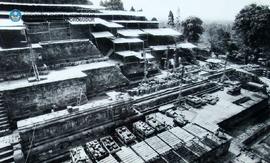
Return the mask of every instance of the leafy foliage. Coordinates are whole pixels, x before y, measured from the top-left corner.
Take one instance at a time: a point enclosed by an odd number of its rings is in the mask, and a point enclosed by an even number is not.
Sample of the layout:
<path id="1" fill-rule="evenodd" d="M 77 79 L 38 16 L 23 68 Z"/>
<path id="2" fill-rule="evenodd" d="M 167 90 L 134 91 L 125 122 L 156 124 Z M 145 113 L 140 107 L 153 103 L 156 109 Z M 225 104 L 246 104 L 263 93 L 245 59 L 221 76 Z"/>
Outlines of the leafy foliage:
<path id="1" fill-rule="evenodd" d="M 269 47 L 270 45 L 270 10 L 268 6 L 258 5 L 254 4 L 250 4 L 252 5 L 247 6 L 243 9 L 240 12 L 236 17 L 233 28 L 241 39 L 242 39 L 243 44 L 251 48 L 265 47 Z"/>
<path id="2" fill-rule="evenodd" d="M 208 40 L 210 44 L 212 53 L 213 52 L 215 52 L 216 55 L 223 54 L 227 53 L 232 54 L 233 51 L 238 49 L 237 48 L 237 47 L 233 41 L 231 37 L 231 35 L 230 31 L 226 31 L 224 28 L 225 25 L 213 25 L 207 30 L 208 36 L 209 34 L 209 38 Z"/>
<path id="3" fill-rule="evenodd" d="M 156 17 L 154 17 L 150 20 L 153 21 L 158 21 Z"/>
<path id="4" fill-rule="evenodd" d="M 204 31 L 203 27 L 202 26 L 203 22 L 200 18 L 196 17 L 190 17 L 188 18 L 184 21 L 182 23 L 184 37 L 190 42 L 193 42 L 194 43 L 199 41 L 200 37 L 200 36 Z"/>
<path id="5" fill-rule="evenodd" d="M 101 0 L 100 3 L 100 5 L 106 7 L 106 9 L 111 10 L 124 10 L 123 2 L 120 0 L 112 0 L 106 1 L 108 0 L 103 1 Z"/>

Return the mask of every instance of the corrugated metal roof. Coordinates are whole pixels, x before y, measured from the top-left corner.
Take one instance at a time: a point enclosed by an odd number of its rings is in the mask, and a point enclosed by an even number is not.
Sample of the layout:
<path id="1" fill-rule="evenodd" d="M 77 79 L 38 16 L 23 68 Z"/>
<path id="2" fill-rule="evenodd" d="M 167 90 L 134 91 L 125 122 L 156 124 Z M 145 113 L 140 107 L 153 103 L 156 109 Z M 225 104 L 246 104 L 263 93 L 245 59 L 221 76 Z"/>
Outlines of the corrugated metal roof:
<path id="1" fill-rule="evenodd" d="M 4 18 L 0 18 L 0 30 L 21 30 L 25 29 L 25 27 L 22 20 L 18 21 L 19 22 L 14 22 L 10 19 Z"/>
<path id="2" fill-rule="evenodd" d="M 100 163 L 118 163 L 118 161 L 111 155 L 109 155 L 109 156 L 97 162 Z"/>
<path id="3" fill-rule="evenodd" d="M 141 52 L 129 51 L 120 51 L 118 52 L 114 52 L 117 54 L 123 57 L 129 57 L 133 56 L 139 59 L 144 59 L 142 50 Z M 154 59 L 154 57 L 149 53 L 145 53 L 146 56 L 144 57 L 147 59 Z"/>
<path id="4" fill-rule="evenodd" d="M 204 154 L 207 153 L 207 149 L 203 147 L 199 144 L 193 141 L 189 141 L 185 144 L 187 148 L 191 150 L 191 151 L 195 153 L 200 157 Z"/>
<path id="5" fill-rule="evenodd" d="M 145 32 L 139 29 L 124 29 L 116 31 L 121 35 L 127 37 L 139 37 L 140 35 L 147 34 Z"/>
<path id="6" fill-rule="evenodd" d="M 123 26 L 119 24 L 112 22 L 110 22 L 100 18 L 86 18 L 82 17 L 80 18 L 70 18 L 69 23 L 72 25 L 87 25 L 100 24 L 105 26 L 109 28 L 123 28 Z"/>
<path id="7" fill-rule="evenodd" d="M 157 135 L 157 136 L 165 142 L 171 147 L 174 148 L 182 144 L 182 141 L 174 135 L 168 131 L 164 131 L 166 132 L 163 132 Z"/>
<path id="8" fill-rule="evenodd" d="M 157 24 L 160 22 L 156 21 L 152 21 L 140 20 L 116 20 L 112 22 L 121 23 L 148 23 L 146 24 L 151 23 Z"/>
<path id="9" fill-rule="evenodd" d="M 154 160 L 159 156 L 158 153 L 157 153 L 148 145 L 143 141 L 141 142 L 136 144 L 130 147 L 138 154 L 138 155 L 142 157 L 144 161 L 148 162 L 149 161 Z"/>
<path id="10" fill-rule="evenodd" d="M 116 44 L 131 43 L 143 43 L 144 41 L 140 39 L 136 38 L 118 38 L 111 41 Z"/>
<path id="11" fill-rule="evenodd" d="M 92 32 L 92 35 L 96 38 L 111 38 L 115 36 L 111 33 L 107 31 L 103 32 Z"/>
<path id="12" fill-rule="evenodd" d="M 144 163 L 144 161 L 131 149 L 127 147 L 122 147 L 122 150 L 118 151 L 116 154 L 121 160 L 124 163 Z"/>
<path id="13" fill-rule="evenodd" d="M 179 32 L 169 28 L 158 28 L 156 29 L 143 29 L 143 31 L 151 35 L 156 36 L 179 36 L 182 34 L 180 33 Z"/>
<path id="14" fill-rule="evenodd" d="M 186 142 L 193 139 L 194 137 L 194 136 L 183 129 L 179 127 L 176 127 L 169 130 L 169 131 L 183 141 Z"/>
<path id="15" fill-rule="evenodd" d="M 150 146 L 157 152 L 160 154 L 163 154 L 171 150 L 171 147 L 166 144 L 166 143 L 156 136 L 149 138 L 144 141 Z"/>
<path id="16" fill-rule="evenodd" d="M 192 124 L 189 124 L 185 126 L 182 128 L 194 135 L 200 138 L 202 138 L 209 134 L 210 133 L 206 130 L 196 125 Z"/>

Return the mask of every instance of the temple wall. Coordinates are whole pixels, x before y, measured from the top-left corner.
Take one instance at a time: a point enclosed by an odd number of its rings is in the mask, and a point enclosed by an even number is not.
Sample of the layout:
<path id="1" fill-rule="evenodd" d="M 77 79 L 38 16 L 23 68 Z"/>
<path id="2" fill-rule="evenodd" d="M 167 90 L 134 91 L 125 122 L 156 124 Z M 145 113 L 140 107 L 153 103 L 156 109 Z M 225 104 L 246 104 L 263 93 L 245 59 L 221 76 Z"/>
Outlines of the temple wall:
<path id="1" fill-rule="evenodd" d="M 80 119 L 78 119 L 86 124 L 87 128 L 81 130 L 79 125 L 76 132 L 72 132 L 66 133 L 60 136 L 51 138 L 40 142 L 38 140 L 34 140 L 30 155 L 31 161 L 28 162 L 44 162 L 51 158 L 57 157 L 61 154 L 66 153 L 64 154 L 69 154 L 69 149 L 73 148 L 79 145 L 84 144 L 88 142 L 108 135 L 113 132 L 115 127 L 124 125 L 127 121 L 131 121 L 140 119 L 141 117 L 137 115 L 132 116 L 132 119 L 126 118 L 130 116 L 126 116 L 120 119 L 116 117 L 112 118 L 110 112 L 107 108 L 106 111 L 109 116 L 102 124 L 100 119 L 99 121 L 97 117 L 95 120 L 98 120 L 98 126 L 95 127 L 91 121 L 87 121 Z M 27 135 L 31 137 L 31 133 L 30 131 L 26 133 L 21 133 L 25 139 Z M 28 142 L 24 142 L 26 147 L 28 145 L 29 148 L 29 138 L 28 136 Z M 62 130 L 60 122 L 58 125 L 58 130 Z M 28 147 L 23 151 L 27 154 Z M 104 111 L 100 111 L 100 113 L 92 113 L 98 115 Z M 70 118 L 70 124 L 74 123 Z M 61 155 L 64 156 L 66 155 Z"/>
<path id="2" fill-rule="evenodd" d="M 31 66 L 31 61 L 34 60 L 34 62 L 37 58 L 37 57 L 41 52 L 41 48 L 33 48 L 33 53 L 35 53 L 31 56 L 29 48 L 16 48 L 18 49 L 0 50 L 0 78 L 2 78 L 5 80 L 9 79 L 10 76 L 15 75 L 13 78 L 19 78 L 25 74 L 22 73 L 29 72 L 30 72 Z"/>
<path id="3" fill-rule="evenodd" d="M 85 70 L 84 72 L 87 76 L 74 79 L 70 79 L 62 81 L 60 80 L 55 82 L 42 84 L 34 85 L 13 90 L 9 90 L 5 91 L 5 100 L 9 109 L 9 115 L 12 120 L 17 121 L 15 120 L 31 117 L 49 112 L 54 104 L 61 108 L 65 107 L 70 104 L 76 102 L 76 98 L 79 97 L 80 92 L 82 88 L 84 93 L 91 96 L 114 88 L 119 88 L 128 84 L 128 79 L 122 74 L 120 69 L 116 66 L 112 65 L 112 66 L 98 68 L 96 69 Z"/>
<path id="4" fill-rule="evenodd" d="M 51 41 L 60 40 L 68 40 L 70 38 L 69 35 L 69 29 L 65 28 L 61 29 L 56 29 L 49 31 L 41 31 L 43 32 L 29 34 L 29 35 L 31 39 L 32 43 L 37 43 L 45 41 L 49 41 L 53 40 Z"/>
<path id="5" fill-rule="evenodd" d="M 70 32 L 68 23 L 67 23 L 63 21 L 57 21 L 53 22 L 42 22 L 30 23 L 26 23 L 28 28 L 28 30 L 27 32 L 30 38 L 30 41 L 33 43 L 38 43 L 44 41 L 66 40 L 70 39 Z"/>
<path id="6" fill-rule="evenodd" d="M 26 45 L 26 39 L 24 30 L 7 30 L 1 29 L 0 32 L 0 44 L 1 48 L 8 48 L 21 47 L 25 47 Z"/>
<path id="7" fill-rule="evenodd" d="M 41 143 L 41 142 L 46 144 L 47 141 L 56 140 L 60 137 L 65 137 L 74 134 L 79 133 L 77 132 L 101 126 L 102 125 L 122 119 L 127 118 L 131 115 L 135 115 L 130 108 L 130 104 L 126 101 L 121 102 L 101 107 L 99 106 L 87 109 L 87 110 L 78 111 L 69 115 L 65 115 L 60 118 L 56 120 L 44 121 L 39 124 L 35 127 L 35 143 Z M 29 145 L 29 136 L 30 138 L 34 128 L 31 124 L 31 126 L 23 126 L 19 128 L 20 135 L 23 142 L 24 143 Z M 45 116 L 47 115 L 42 115 Z"/>
<path id="8" fill-rule="evenodd" d="M 89 40 L 90 36 L 90 30 L 88 25 L 74 25 L 76 26 L 71 26 L 70 32 L 71 34 L 72 39 L 86 39 L 88 38 Z"/>
<path id="9" fill-rule="evenodd" d="M 40 43 L 43 49 L 42 57 L 42 61 L 48 65 L 50 65 L 59 63 L 76 61 L 84 59 L 99 58 L 101 57 L 101 54 L 94 44 L 88 40 L 67 40 L 65 41 Z"/>
<path id="10" fill-rule="evenodd" d="M 8 80 L 17 79 L 23 78 L 30 74 L 32 64 L 32 60 L 36 62 L 37 66 L 40 67 L 45 64 L 51 66 L 57 64 L 65 64 L 83 60 L 98 59 L 102 57 L 102 55 L 96 47 L 91 41 L 87 40 L 65 40 L 67 41 L 47 42 L 40 43 L 38 47 L 33 47 L 33 53 L 31 54 L 29 48 L 22 48 L 12 49 L 0 50 L 0 79 Z"/>
<path id="11" fill-rule="evenodd" d="M 65 107 L 71 102 L 76 102 L 76 100 L 79 96 L 82 89 L 86 93 L 86 85 L 85 78 L 80 78 L 76 79 L 72 79 L 63 81 L 59 81 L 51 83 L 41 84 L 9 91 L 5 91 L 5 99 L 10 119 L 15 120 L 30 117 L 37 115 L 43 114 L 50 111 L 54 104 L 60 107 Z"/>
<path id="12" fill-rule="evenodd" d="M 129 81 L 128 80 L 121 72 L 120 68 L 116 66 L 108 66 L 110 67 L 106 67 L 84 71 L 87 75 L 87 93 L 88 95 L 92 95 L 111 89 L 123 86 L 128 84 Z"/>

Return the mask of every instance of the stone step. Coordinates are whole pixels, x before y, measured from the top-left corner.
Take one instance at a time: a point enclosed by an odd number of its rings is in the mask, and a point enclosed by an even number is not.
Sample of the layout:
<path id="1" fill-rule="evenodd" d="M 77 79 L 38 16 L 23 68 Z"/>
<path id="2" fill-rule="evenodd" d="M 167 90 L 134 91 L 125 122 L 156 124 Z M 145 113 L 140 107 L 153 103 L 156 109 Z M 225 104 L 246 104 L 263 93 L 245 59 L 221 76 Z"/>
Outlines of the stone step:
<path id="1" fill-rule="evenodd" d="M 4 136 L 10 133 L 10 132 L 9 128 L 5 129 L 2 129 L 4 130 L 0 129 L 0 137 L 3 136 Z M 0 150 L 1 152 L 1 148 Z"/>
<path id="2" fill-rule="evenodd" d="M 6 120 L 2 121 L 0 121 L 0 125 L 4 124 L 8 124 L 10 123 Z"/>
<path id="3" fill-rule="evenodd" d="M 6 150 L 2 152 L 0 152 L 0 159 L 10 156 L 14 155 L 13 154 L 13 150 L 11 149 L 7 149 L 9 150 Z"/>
<path id="4" fill-rule="evenodd" d="M 11 144 L 0 144 L 0 153 L 1 153 L 8 150 L 13 150 L 13 146 L 12 148 Z"/>
<path id="5" fill-rule="evenodd" d="M 1 109 L 0 107 L 0 114 L 6 114 L 7 113 L 6 109 Z"/>
<path id="6" fill-rule="evenodd" d="M 11 156 L 10 156 L 0 159 L 0 163 L 9 163 L 14 161 L 13 155 Z"/>
<path id="7" fill-rule="evenodd" d="M 4 130 L 9 128 L 9 124 L 4 124 L 0 125 L 0 130 Z"/>
<path id="8" fill-rule="evenodd" d="M 7 114 L 3 113 L 5 114 L 0 114 L 0 121 L 8 120 L 8 118 Z"/>
<path id="9" fill-rule="evenodd" d="M 5 116 L 7 116 L 7 112 L 4 111 L 6 110 L 2 110 L 1 109 L 2 113 L 0 113 L 0 117 Z"/>
<path id="10" fill-rule="evenodd" d="M 7 110 L 4 106 L 0 106 L 0 110 L 2 111 L 6 111 Z"/>

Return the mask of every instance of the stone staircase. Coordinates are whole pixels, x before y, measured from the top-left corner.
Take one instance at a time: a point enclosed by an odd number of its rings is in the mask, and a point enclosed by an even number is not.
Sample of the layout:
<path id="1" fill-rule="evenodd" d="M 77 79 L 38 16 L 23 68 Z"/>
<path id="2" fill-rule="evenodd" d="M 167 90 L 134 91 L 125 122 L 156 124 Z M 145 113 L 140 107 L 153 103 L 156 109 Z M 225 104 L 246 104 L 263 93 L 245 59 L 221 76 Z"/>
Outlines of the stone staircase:
<path id="1" fill-rule="evenodd" d="M 3 92 L 0 92 L 0 136 L 4 136 L 10 133 L 10 124 L 9 124 L 7 111 L 4 105 Z"/>
<path id="2" fill-rule="evenodd" d="M 14 163 L 13 151 L 13 147 L 9 144 L 5 144 L 3 145 L 4 144 L 0 145 L 0 163 Z"/>

